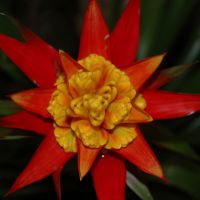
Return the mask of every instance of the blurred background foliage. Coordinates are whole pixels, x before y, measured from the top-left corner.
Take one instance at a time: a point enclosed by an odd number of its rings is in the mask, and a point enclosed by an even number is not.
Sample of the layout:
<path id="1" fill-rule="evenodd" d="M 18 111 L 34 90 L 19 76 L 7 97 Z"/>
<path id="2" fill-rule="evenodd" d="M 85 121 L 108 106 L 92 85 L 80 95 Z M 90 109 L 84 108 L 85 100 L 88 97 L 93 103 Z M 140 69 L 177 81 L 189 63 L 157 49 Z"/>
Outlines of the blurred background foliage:
<path id="1" fill-rule="evenodd" d="M 149 124 L 142 127 L 144 133 L 146 137 L 151 144 L 161 163 L 168 179 L 168 182 L 164 182 L 143 173 L 128 164 L 127 185 L 126 199 L 161 200 L 179 200 L 196 200 L 200 199 L 200 193 L 199 189 L 200 177 L 200 116 L 198 113 L 181 119 L 160 121 Z M 141 30 L 140 45 L 138 55 L 138 59 L 166 52 L 168 53 L 160 69 L 183 64 L 191 64 L 182 74 L 163 89 L 175 91 L 193 93 L 200 93 L 200 66 L 199 62 L 200 56 L 200 0 L 153 0 L 149 1 L 145 0 L 141 0 Z M 7 14 L 22 22 L 48 42 L 58 49 L 62 49 L 68 52 L 76 58 L 78 51 L 78 47 L 82 22 L 85 8 L 87 4 L 87 0 L 77 0 L 73 1 L 59 0 L 36 0 L 32 1 L 22 0 L 0 0 L 0 12 Z M 29 132 L 0 128 L 0 199 L 6 193 L 17 175 L 23 169 L 40 142 L 41 138 Z M 7 115 L 19 111 L 18 107 L 7 99 L 6 95 L 10 93 L 23 89 L 31 88 L 33 85 L 1 51 L 0 53 L 0 116 Z M 62 180 L 63 199 L 83 199 L 92 200 L 96 199 L 90 174 L 81 183 L 79 180 L 76 165 L 76 159 L 74 159 L 67 164 L 63 173 Z M 50 177 L 23 189 L 10 196 L 4 198 L 10 200 L 43 199 L 56 199 L 56 197 Z M 127 1 L 107 0 L 99 0 L 105 17 L 111 30 L 113 28 Z M 22 39 L 12 20 L 6 16 L 0 14 L 0 32 L 19 39 Z"/>

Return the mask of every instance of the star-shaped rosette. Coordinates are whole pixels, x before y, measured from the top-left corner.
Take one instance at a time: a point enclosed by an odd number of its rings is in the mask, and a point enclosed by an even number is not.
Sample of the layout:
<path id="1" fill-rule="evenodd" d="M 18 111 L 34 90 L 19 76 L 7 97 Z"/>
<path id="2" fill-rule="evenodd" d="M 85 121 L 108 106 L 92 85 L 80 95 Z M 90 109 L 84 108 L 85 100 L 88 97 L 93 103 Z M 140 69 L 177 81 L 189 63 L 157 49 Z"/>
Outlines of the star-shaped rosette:
<path id="1" fill-rule="evenodd" d="M 86 174 L 91 171 L 96 193 L 99 200 L 125 200 L 125 191 L 126 173 L 125 160 L 127 160 L 145 173 L 164 179 L 163 171 L 156 157 L 140 131 L 140 124 L 149 123 L 154 120 L 168 119 L 186 116 L 200 110 L 200 95 L 182 94 L 159 90 L 159 88 L 170 81 L 173 77 L 166 69 L 153 78 L 152 74 L 156 71 L 163 59 L 165 54 L 158 55 L 135 62 L 138 47 L 140 23 L 140 0 L 130 0 L 111 34 L 109 32 L 96 0 L 90 0 L 84 19 L 79 52 L 77 61 L 63 51 L 58 51 L 44 41 L 24 26 L 18 25 L 25 42 L 21 42 L 5 35 L 0 34 L 0 48 L 27 76 L 35 84 L 35 88 L 9 95 L 11 99 L 24 109 L 20 112 L 0 118 L 0 125 L 4 127 L 30 130 L 45 137 L 24 170 L 15 181 L 8 194 L 46 177 L 52 175 L 59 200 L 61 199 L 60 180 L 60 174 L 65 164 L 73 157 L 77 155 L 80 179 L 83 179 Z"/>

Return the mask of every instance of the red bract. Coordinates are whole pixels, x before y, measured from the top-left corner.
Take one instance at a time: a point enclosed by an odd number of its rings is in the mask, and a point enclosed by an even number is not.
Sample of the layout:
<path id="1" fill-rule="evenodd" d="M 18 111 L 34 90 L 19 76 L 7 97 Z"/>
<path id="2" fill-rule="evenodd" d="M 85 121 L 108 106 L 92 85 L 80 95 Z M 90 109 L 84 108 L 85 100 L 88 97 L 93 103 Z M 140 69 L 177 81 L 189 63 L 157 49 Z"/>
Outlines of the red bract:
<path id="1" fill-rule="evenodd" d="M 80 49 L 78 60 L 82 59 L 92 54 L 100 55 L 109 60 L 119 68 L 124 71 L 129 78 L 137 93 L 141 93 L 146 102 L 147 106 L 142 112 L 135 107 L 130 114 L 130 116 L 124 123 L 132 124 L 133 122 L 137 136 L 131 143 L 124 147 L 117 149 L 104 150 L 103 146 L 99 148 L 89 148 L 83 144 L 81 140 L 77 138 L 78 167 L 81 180 L 90 168 L 91 169 L 96 193 L 99 200 L 121 200 L 125 199 L 125 186 L 126 170 L 123 158 L 126 159 L 143 171 L 160 178 L 164 178 L 163 172 L 159 163 L 150 147 L 140 132 L 138 123 L 148 122 L 154 119 L 166 119 L 186 116 L 200 110 L 200 95 L 180 94 L 158 90 L 158 88 L 173 78 L 168 74 L 162 73 L 155 81 L 156 84 L 146 85 L 146 83 L 158 67 L 162 61 L 164 54 L 154 56 L 135 63 L 135 57 L 137 52 L 139 37 L 140 11 L 140 0 L 130 0 L 113 32 L 110 34 L 102 16 L 101 12 L 96 0 L 90 0 L 84 20 L 81 39 Z M 77 153 L 67 152 L 61 148 L 56 141 L 54 134 L 54 129 L 51 116 L 47 109 L 53 92 L 56 89 L 54 84 L 60 72 L 63 72 L 65 76 L 68 80 L 77 70 L 81 69 L 81 65 L 63 51 L 59 52 L 45 42 L 29 30 L 21 25 L 19 25 L 20 30 L 26 42 L 23 43 L 2 34 L 0 36 L 0 47 L 15 64 L 35 83 L 37 88 L 30 90 L 19 92 L 10 96 L 10 98 L 25 110 L 13 115 L 0 118 L 0 125 L 4 127 L 24 129 L 32 131 L 45 136 L 43 141 L 27 166 L 24 170 L 18 177 L 8 193 L 9 194 L 19 189 L 48 176 L 52 174 L 59 200 L 61 199 L 60 182 L 60 174 L 65 163 Z M 70 127 L 69 121 L 66 121 L 66 127 Z M 68 104 L 69 99 L 64 103 Z M 77 91 L 73 91 L 75 96 Z"/>

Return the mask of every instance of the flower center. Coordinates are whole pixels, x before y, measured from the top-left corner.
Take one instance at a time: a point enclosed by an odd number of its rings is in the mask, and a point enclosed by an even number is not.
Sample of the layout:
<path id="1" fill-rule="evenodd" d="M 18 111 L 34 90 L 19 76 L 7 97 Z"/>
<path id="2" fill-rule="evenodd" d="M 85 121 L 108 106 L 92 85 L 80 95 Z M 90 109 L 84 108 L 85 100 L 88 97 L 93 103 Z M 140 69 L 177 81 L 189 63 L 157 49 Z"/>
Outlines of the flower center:
<path id="1" fill-rule="evenodd" d="M 79 97 L 73 99 L 70 104 L 71 108 L 74 112 L 77 115 L 81 117 L 88 117 L 90 121 L 93 126 L 100 126 L 104 120 L 105 116 L 106 109 L 107 109 L 111 101 L 116 97 L 117 93 L 117 89 L 113 86 L 106 85 L 108 86 L 103 86 L 100 90 L 95 93 L 91 93 L 85 94 Z"/>
<path id="2" fill-rule="evenodd" d="M 94 54 L 92 54 L 87 57 L 77 62 L 83 67 L 67 79 L 62 75 L 60 75 L 56 83 L 57 88 L 53 94 L 48 109 L 49 113 L 52 115 L 55 122 L 55 134 L 57 142 L 65 149 L 75 151 L 75 147 L 69 145 L 75 145 L 75 137 L 78 137 L 83 143 L 85 145 L 91 148 L 97 148 L 103 145 L 106 148 L 120 148 L 125 146 L 133 140 L 137 136 L 133 128 L 127 127 L 123 128 L 120 124 L 129 123 L 129 116 L 133 110 L 133 103 L 135 100 L 135 105 L 143 110 L 145 106 L 145 101 L 142 97 L 136 98 L 136 92 L 128 76 L 102 57 Z"/>
<path id="3" fill-rule="evenodd" d="M 69 90 L 73 96 L 73 100 L 71 101 L 70 106 L 74 113 L 79 117 L 88 118 L 92 126 L 98 127 L 98 126 L 102 125 L 106 128 L 110 129 L 114 128 L 117 123 L 127 116 L 131 109 L 131 105 L 128 109 L 122 109 L 127 107 L 127 97 L 130 104 L 131 101 L 136 93 L 127 75 L 118 69 L 111 63 L 100 56 L 95 55 L 91 55 L 86 58 L 78 62 L 83 66 L 84 70 L 79 71 L 73 75 L 69 80 Z M 123 108 L 118 112 L 118 116 L 110 122 L 110 126 L 105 125 L 104 121 L 109 117 L 107 117 L 108 113 L 114 109 L 114 107 L 118 107 Z M 113 101 L 116 104 L 112 105 Z M 124 98 L 122 99 L 121 97 L 126 97 L 126 99 Z"/>

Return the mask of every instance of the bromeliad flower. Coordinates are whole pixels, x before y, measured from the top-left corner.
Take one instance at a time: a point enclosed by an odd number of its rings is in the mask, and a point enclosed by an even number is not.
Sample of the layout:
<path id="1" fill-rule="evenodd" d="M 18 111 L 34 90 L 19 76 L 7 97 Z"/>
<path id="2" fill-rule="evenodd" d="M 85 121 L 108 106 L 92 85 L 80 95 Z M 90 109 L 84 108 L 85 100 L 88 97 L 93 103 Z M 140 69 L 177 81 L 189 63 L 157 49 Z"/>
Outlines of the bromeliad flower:
<path id="1" fill-rule="evenodd" d="M 147 81 L 159 66 L 165 54 L 148 58 L 138 62 L 134 62 L 137 51 L 139 35 L 140 0 L 130 0 L 115 28 L 110 35 L 102 16 L 96 0 L 90 0 L 85 16 L 78 59 L 77 62 L 62 50 L 58 52 L 26 28 L 20 25 L 19 27 L 26 43 L 23 43 L 4 35 L 0 34 L 0 47 L 15 64 L 36 84 L 37 88 L 10 95 L 11 99 L 25 110 L 23 111 L 0 119 L 1 126 L 28 130 L 33 131 L 44 136 L 44 140 L 23 172 L 18 177 L 8 193 L 9 194 L 17 190 L 52 174 L 58 195 L 60 199 L 60 174 L 65 163 L 77 154 L 80 180 L 91 170 L 97 197 L 101 200 L 123 200 L 125 196 L 124 192 L 125 188 L 126 170 L 123 157 L 143 171 L 160 178 L 164 177 L 161 167 L 154 154 L 140 132 L 139 124 L 150 122 L 154 120 L 180 117 L 188 115 L 200 109 L 200 95 L 178 94 L 156 89 L 170 81 L 170 76 L 165 71 L 160 73 L 153 83 L 147 84 Z"/>

